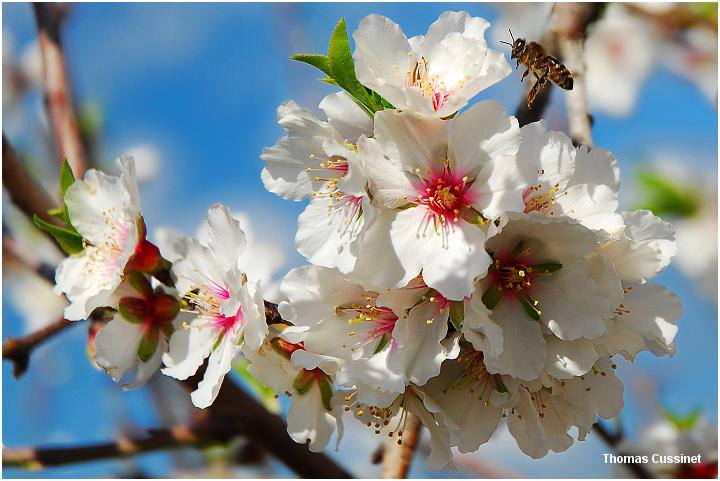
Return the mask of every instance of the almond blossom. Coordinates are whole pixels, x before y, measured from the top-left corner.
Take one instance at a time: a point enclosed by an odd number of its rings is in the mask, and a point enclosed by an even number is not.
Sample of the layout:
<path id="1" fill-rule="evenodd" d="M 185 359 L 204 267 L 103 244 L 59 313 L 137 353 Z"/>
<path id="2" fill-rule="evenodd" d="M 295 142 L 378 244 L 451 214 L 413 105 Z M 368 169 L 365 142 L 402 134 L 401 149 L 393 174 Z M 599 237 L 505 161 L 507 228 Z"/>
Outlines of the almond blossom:
<path id="1" fill-rule="evenodd" d="M 262 173 L 263 182 L 268 190 L 286 199 L 299 200 L 311 197 L 311 202 L 299 217 L 296 244 L 298 251 L 314 264 L 339 268 L 346 273 L 354 267 L 358 241 L 373 213 L 365 188 L 367 182 L 363 169 L 363 161 L 356 144 L 361 136 L 372 134 L 372 119 L 343 91 L 325 97 L 320 105 L 328 117 L 327 121 L 318 120 L 310 111 L 301 108 L 291 100 L 278 107 L 278 121 L 289 134 L 272 147 L 264 149 L 261 158 L 267 163 Z"/>
<path id="2" fill-rule="evenodd" d="M 268 332 L 264 312 L 264 304 L 258 281 L 248 281 L 237 262 L 246 244 L 244 233 L 240 228 L 238 221 L 232 218 L 227 208 L 218 203 L 209 208 L 205 223 L 201 229 L 205 243 L 187 236 L 176 243 L 176 250 L 184 257 L 173 264 L 172 271 L 178 291 L 196 317 L 174 333 L 170 340 L 169 350 L 163 357 L 164 364 L 163 373 L 178 379 L 185 379 L 194 374 L 207 357 L 208 363 L 203 379 L 191 396 L 194 405 L 201 408 L 208 407 L 215 400 L 225 375 L 230 371 L 232 361 L 242 349 L 257 350 Z"/>
<path id="3" fill-rule="evenodd" d="M 318 364 L 321 357 L 308 354 L 304 357 L 305 367 L 299 366 L 295 359 L 297 355 L 306 353 L 301 337 L 301 331 L 289 326 L 279 334 L 265 341 L 258 350 L 249 350 L 244 353 L 250 362 L 247 370 L 262 384 L 278 393 L 285 393 L 291 396 L 292 402 L 287 418 L 287 431 L 297 443 L 308 443 L 310 451 L 319 452 L 326 447 L 334 430 L 338 428 L 338 444 L 342 436 L 341 404 L 328 375 Z"/>
<path id="4" fill-rule="evenodd" d="M 466 105 L 477 93 L 509 75 L 512 69 L 502 53 L 488 48 L 485 38 L 485 31 L 491 24 L 480 17 L 471 17 L 467 12 L 445 12 L 430 26 L 426 35 L 407 38 L 399 26 L 386 17 L 373 14 L 364 18 L 353 35 L 356 45 L 355 56 L 355 69 L 358 80 L 367 87 L 379 93 L 399 110 L 408 111 L 421 116 L 440 118 L 449 117 Z"/>
<path id="5" fill-rule="evenodd" d="M 478 103 L 452 121 L 451 126 L 439 119 L 423 119 L 410 114 L 386 110 L 375 114 L 375 139 L 363 139 L 358 148 L 367 152 L 365 161 L 374 203 L 382 208 L 368 229 L 352 276 L 368 284 L 390 287 L 402 287 L 422 271 L 424 282 L 449 300 L 461 300 L 473 291 L 473 278 L 484 273 L 492 261 L 484 251 L 485 240 L 497 230 L 492 221 L 506 211 L 523 211 L 522 192 L 529 186 L 522 181 L 515 157 L 520 140 L 517 120 L 507 116 L 502 105 L 492 100 Z"/>
<path id="6" fill-rule="evenodd" d="M 86 319 L 96 307 L 109 305 L 111 296 L 122 280 L 125 267 L 141 243 L 143 233 L 138 230 L 141 220 L 139 195 L 133 158 L 122 155 L 116 163 L 121 175 L 110 176 L 94 169 L 87 170 L 84 179 L 76 182 L 66 191 L 65 200 L 72 225 L 83 236 L 86 246 L 82 252 L 68 257 L 57 267 L 55 293 L 66 295 L 71 304 L 65 308 L 65 318 L 72 320 Z"/>

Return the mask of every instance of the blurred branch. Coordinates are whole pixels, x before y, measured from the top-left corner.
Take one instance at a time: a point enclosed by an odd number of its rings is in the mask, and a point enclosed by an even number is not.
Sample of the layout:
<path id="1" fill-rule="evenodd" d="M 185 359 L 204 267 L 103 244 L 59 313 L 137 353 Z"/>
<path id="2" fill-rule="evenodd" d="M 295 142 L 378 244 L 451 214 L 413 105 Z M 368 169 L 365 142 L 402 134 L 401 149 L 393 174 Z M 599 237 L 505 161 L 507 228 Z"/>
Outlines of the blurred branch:
<path id="1" fill-rule="evenodd" d="M 57 226 L 64 226 L 59 220 L 49 215 L 47 211 L 57 206 L 52 199 L 27 169 L 3 133 L 2 142 L 2 183 L 9 195 L 11 201 L 31 219 L 35 213 L 43 220 Z"/>
<path id="2" fill-rule="evenodd" d="M 66 67 L 62 50 L 59 30 L 61 18 L 61 11 L 55 3 L 32 3 L 38 28 L 38 41 L 42 56 L 44 76 L 44 97 L 60 155 L 60 162 L 66 157 L 77 179 L 82 177 L 88 165 L 87 159 L 70 98 L 70 90 L 67 79 Z"/>
<path id="3" fill-rule="evenodd" d="M 2 350 L 2 356 L 3 360 L 9 360 L 14 364 L 13 371 L 13 375 L 17 378 L 23 375 L 27 369 L 31 352 L 39 345 L 43 343 L 75 323 L 64 318 L 60 318 L 44 328 L 21 338 L 14 338 L 10 337 L 3 343 Z"/>
<path id="4" fill-rule="evenodd" d="M 422 425 L 419 418 L 415 415 L 408 412 L 406 422 L 402 434 L 402 440 L 392 438 L 388 438 L 385 442 L 384 451 L 382 457 L 382 465 L 381 478 L 386 479 L 402 479 L 406 478 L 416 447 Z"/>
<path id="5" fill-rule="evenodd" d="M 597 3 L 556 3 L 551 14 L 549 32 L 555 36 L 561 59 L 573 75 L 574 83 L 573 89 L 567 92 L 566 99 L 570 136 L 576 145 L 584 144 L 590 147 L 593 145 L 591 130 L 591 119 L 588 113 L 588 107 L 586 93 L 585 68 L 583 52 L 583 47 L 587 26 L 597 18 L 601 5 Z"/>
<path id="6" fill-rule="evenodd" d="M 48 282 L 53 285 L 55 284 L 55 267 L 50 264 L 41 261 L 31 254 L 28 249 L 17 241 L 6 229 L 3 224 L 2 245 L 3 262 L 7 263 L 6 265 L 18 264 L 19 268 L 27 269 Z"/>
<path id="7" fill-rule="evenodd" d="M 624 435 L 621 428 L 619 427 L 612 433 L 606 429 L 604 425 L 598 421 L 592 426 L 594 431 L 605 441 L 607 445 L 621 454 L 618 449 L 624 441 Z M 645 465 L 636 463 L 623 463 L 626 468 L 632 473 L 635 478 L 642 479 L 651 479 L 655 477 L 653 474 L 648 471 Z"/>
<path id="8" fill-rule="evenodd" d="M 665 28 L 673 30 L 679 29 L 683 29 L 696 26 L 702 26 L 710 28 L 716 31 L 718 27 L 717 6 L 715 6 L 714 15 L 705 14 L 697 9 L 697 5 L 689 4 L 677 4 L 672 8 L 665 10 L 657 11 L 646 7 L 641 4 L 623 3 L 623 6 L 634 12 L 657 22 Z M 706 5 L 712 5 L 711 2 Z"/>
<path id="9" fill-rule="evenodd" d="M 20 467 L 28 469 L 33 469 L 119 457 L 129 456 L 154 451 L 185 446 L 199 446 L 227 439 L 228 435 L 225 429 L 219 428 L 177 426 L 168 429 L 154 430 L 149 430 L 149 436 L 136 439 L 122 438 L 112 442 L 95 445 L 80 446 L 57 448 L 43 447 L 15 448 L 3 449 L 2 456 L 3 467 Z"/>

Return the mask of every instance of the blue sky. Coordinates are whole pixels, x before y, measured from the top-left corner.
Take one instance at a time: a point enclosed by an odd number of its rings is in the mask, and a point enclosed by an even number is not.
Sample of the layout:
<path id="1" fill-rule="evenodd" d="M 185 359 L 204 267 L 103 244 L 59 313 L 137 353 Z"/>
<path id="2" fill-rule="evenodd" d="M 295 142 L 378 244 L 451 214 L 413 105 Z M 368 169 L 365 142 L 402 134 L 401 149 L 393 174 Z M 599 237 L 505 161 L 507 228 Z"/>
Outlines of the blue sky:
<path id="1" fill-rule="evenodd" d="M 445 10 L 464 10 L 492 21 L 499 15 L 493 6 L 480 4 L 258 4 L 80 4 L 73 6 L 63 37 L 77 99 L 97 102 L 103 111 L 102 161 L 106 166 L 130 144 L 149 141 L 161 151 L 161 174 L 141 187 L 142 199 L 147 226 L 167 225 L 191 234 L 211 204 L 220 202 L 250 214 L 255 230 L 288 252 L 285 271 L 304 262 L 294 251 L 295 222 L 304 205 L 283 200 L 265 190 L 259 176 L 263 164 L 258 155 L 284 134 L 276 122 L 276 106 L 290 98 L 315 112 L 322 97 L 335 89 L 316 80 L 321 74 L 310 67 L 287 59 L 295 53 L 325 53 L 334 24 L 343 16 L 351 34 L 365 15 L 378 12 L 399 23 L 408 36 L 420 34 Z M 10 446 L 55 442 L 84 443 L 114 438 L 120 420 L 130 418 L 134 426 L 154 427 L 162 424 L 147 407 L 150 398 L 146 389 L 123 393 L 106 375 L 91 368 L 85 356 L 84 326 L 77 326 L 38 351 L 25 378 L 13 380 L 8 363 L 3 363 L 3 443 Z M 595 143 L 615 153 L 626 185 L 638 161 L 657 152 L 670 152 L 700 176 L 717 177 L 717 112 L 695 87 L 659 67 L 647 79 L 633 115 L 621 120 L 596 113 L 593 134 Z M 650 381 L 659 402 L 683 413 L 701 407 L 710 419 L 717 422 L 717 307 L 703 298 L 691 281 L 672 267 L 656 280 L 674 290 L 682 298 L 686 312 L 679 324 L 676 357 L 659 359 L 644 352 L 634 364 L 622 363 L 619 372 L 626 384 L 626 409 L 621 416 L 631 435 L 652 418 L 644 388 Z M 526 476 L 577 477 L 610 475 L 600 456 L 607 448 L 593 436 L 565 453 L 534 462 L 500 438 L 481 449 L 479 455 L 505 463 Z M 5 131 L 17 147 L 33 152 L 41 98 L 31 94 L 21 103 L 22 116 L 15 120 L 4 111 Z M 35 25 L 29 4 L 3 4 L 3 35 L 11 34 L 17 52 L 35 38 Z M 112 476 L 127 468 L 129 463 L 103 462 L 37 473 L 3 469 L 4 476 Z M 521 94 L 518 72 L 477 96 L 498 99 L 513 113 Z M 366 453 L 375 449 L 370 435 L 360 455 L 355 453 L 347 439 L 339 455 L 352 457 L 351 469 L 370 473 Z M 142 457 L 139 464 L 153 475 L 168 475 L 169 457 L 161 453 Z M 8 301 L 3 299 L 3 336 L 18 334 L 23 326 Z M 558 88 L 550 111 L 563 115 Z M 417 462 L 411 474 L 429 476 Z"/>

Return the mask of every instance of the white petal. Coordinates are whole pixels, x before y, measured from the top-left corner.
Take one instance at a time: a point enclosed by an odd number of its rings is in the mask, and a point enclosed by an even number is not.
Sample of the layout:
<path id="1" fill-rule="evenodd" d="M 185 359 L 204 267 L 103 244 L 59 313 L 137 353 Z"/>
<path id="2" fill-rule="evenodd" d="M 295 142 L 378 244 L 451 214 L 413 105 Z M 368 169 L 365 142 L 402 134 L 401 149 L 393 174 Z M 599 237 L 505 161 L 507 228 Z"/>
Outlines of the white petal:
<path id="1" fill-rule="evenodd" d="M 181 328 L 175 331 L 170 338 L 169 351 L 163 355 L 162 360 L 166 367 L 162 369 L 163 374 L 182 380 L 186 379 L 195 373 L 209 355 L 219 334 L 215 328 L 209 327 L 197 327 L 204 322 L 201 318 L 191 324 L 188 329 Z"/>
<path id="2" fill-rule="evenodd" d="M 347 92 L 342 91 L 328 95 L 320 102 L 319 106 L 325 113 L 331 127 L 347 140 L 351 142 L 356 142 L 361 135 L 372 135 L 373 131 L 373 118 L 362 108 L 357 104 Z"/>
<path id="3" fill-rule="evenodd" d="M 239 221 L 231 216 L 228 208 L 216 202 L 209 209 L 207 215 L 199 231 L 198 240 L 212 251 L 213 255 L 218 262 L 228 270 L 235 266 L 238 258 L 247 245 L 246 237 L 240 226 Z"/>
<path id="4" fill-rule="evenodd" d="M 357 390 L 357 401 L 372 406 L 382 407 L 390 405 L 398 395 L 405 391 L 405 376 L 397 374 L 388 369 L 387 358 L 391 349 L 387 348 L 367 359 L 354 360 L 343 367 L 336 377 L 336 383 L 348 387 L 356 386 Z"/>
<path id="5" fill-rule="evenodd" d="M 231 369 L 233 360 L 239 352 L 239 347 L 233 343 L 226 336 L 215 348 L 209 356 L 206 370 L 202 380 L 195 391 L 191 393 L 191 399 L 193 404 L 197 407 L 203 409 L 208 407 L 213 403 L 219 392 L 220 388 L 225 376 Z"/>
<path id="6" fill-rule="evenodd" d="M 336 425 L 336 418 L 324 408 L 319 388 L 314 384 L 309 391 L 302 395 L 294 393 L 292 397 L 292 403 L 287 415 L 287 430 L 291 437 L 298 443 L 309 443 L 309 449 L 314 452 L 321 452 L 327 445 Z"/>
<path id="7" fill-rule="evenodd" d="M 545 369 L 548 374 L 558 379 L 567 379 L 587 373 L 592 367 L 599 357 L 594 348 L 592 341 L 585 339 L 580 339 L 573 341 L 563 341 L 553 337 L 546 338 L 547 346 L 547 357 Z"/>

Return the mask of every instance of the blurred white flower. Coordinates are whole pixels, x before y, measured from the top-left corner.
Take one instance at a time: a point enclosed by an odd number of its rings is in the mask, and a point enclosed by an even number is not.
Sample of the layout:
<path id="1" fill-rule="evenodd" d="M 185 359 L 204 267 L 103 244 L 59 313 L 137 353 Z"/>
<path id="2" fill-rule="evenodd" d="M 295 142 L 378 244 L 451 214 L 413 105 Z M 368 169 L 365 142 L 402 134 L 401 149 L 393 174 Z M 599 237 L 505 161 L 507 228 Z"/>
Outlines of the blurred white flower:
<path id="1" fill-rule="evenodd" d="M 591 111 L 602 111 L 614 116 L 621 117 L 627 116 L 633 111 L 641 86 L 651 70 L 655 57 L 657 39 L 646 21 L 628 13 L 626 8 L 620 4 L 609 3 L 602 18 L 590 27 L 590 32 L 585 42 L 585 53 L 587 93 Z"/>
<path id="2" fill-rule="evenodd" d="M 136 175 L 139 183 L 147 182 L 153 179 L 158 173 L 162 166 L 162 157 L 161 153 L 157 147 L 150 143 L 139 143 L 121 150 L 128 155 L 132 156 L 135 160 Z"/>

